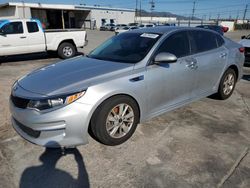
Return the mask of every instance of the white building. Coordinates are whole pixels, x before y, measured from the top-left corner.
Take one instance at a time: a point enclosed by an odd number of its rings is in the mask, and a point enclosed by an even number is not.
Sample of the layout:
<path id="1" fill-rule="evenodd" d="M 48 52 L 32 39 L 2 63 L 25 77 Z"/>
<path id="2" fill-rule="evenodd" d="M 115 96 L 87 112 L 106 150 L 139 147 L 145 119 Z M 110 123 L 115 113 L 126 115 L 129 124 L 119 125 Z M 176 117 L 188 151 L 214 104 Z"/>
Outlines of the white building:
<path id="1" fill-rule="evenodd" d="M 38 19 L 45 24 L 47 28 L 53 29 L 66 28 L 79 28 L 84 27 L 89 28 L 94 26 L 98 28 L 102 25 L 106 23 L 115 23 L 126 24 L 134 22 L 135 18 L 135 10 L 133 9 L 115 8 L 95 6 L 77 5 L 51 4 L 33 3 L 11 2 L 0 5 L 0 19 L 28 18 L 34 18 Z"/>
<path id="2" fill-rule="evenodd" d="M 136 21 L 140 23 L 158 23 L 162 24 L 169 23 L 175 23 L 177 22 L 177 18 L 175 17 L 136 17 Z"/>

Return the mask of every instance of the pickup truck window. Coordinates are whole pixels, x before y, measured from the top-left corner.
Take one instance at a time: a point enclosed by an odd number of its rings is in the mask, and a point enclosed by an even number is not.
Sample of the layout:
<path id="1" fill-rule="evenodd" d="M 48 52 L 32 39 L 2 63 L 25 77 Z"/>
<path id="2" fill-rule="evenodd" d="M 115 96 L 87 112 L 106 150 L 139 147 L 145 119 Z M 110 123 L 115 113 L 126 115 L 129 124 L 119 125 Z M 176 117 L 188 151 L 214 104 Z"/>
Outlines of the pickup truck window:
<path id="1" fill-rule="evenodd" d="M 36 22 L 26 22 L 27 28 L 29 33 L 32 33 L 40 31 L 39 30 L 38 26 Z"/>
<path id="2" fill-rule="evenodd" d="M 12 23 L 8 23 L 3 26 L 2 29 L 3 30 L 5 34 L 22 34 L 23 32 L 23 27 L 22 22 L 10 22 Z"/>

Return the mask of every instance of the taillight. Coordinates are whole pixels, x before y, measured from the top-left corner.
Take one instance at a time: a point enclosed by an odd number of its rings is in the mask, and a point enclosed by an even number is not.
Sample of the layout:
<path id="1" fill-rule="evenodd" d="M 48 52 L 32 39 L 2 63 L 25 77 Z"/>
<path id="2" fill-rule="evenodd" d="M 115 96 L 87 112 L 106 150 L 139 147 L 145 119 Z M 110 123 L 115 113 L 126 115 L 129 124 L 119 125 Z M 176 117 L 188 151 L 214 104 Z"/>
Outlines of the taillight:
<path id="1" fill-rule="evenodd" d="M 244 47 L 240 47 L 239 50 L 242 54 L 243 53 L 245 52 L 245 48 Z"/>

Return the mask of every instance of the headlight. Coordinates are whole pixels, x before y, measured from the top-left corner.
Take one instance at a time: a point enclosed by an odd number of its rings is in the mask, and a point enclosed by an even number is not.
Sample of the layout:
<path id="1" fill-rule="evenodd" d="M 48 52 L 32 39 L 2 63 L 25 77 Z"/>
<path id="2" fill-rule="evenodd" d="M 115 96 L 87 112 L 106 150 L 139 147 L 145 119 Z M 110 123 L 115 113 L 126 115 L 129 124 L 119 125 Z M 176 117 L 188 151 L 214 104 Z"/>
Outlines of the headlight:
<path id="1" fill-rule="evenodd" d="M 84 91 L 77 93 L 69 95 L 70 96 L 64 96 L 50 99 L 34 100 L 30 100 L 30 101 L 27 106 L 27 108 L 32 109 L 43 110 L 50 109 L 56 107 L 64 106 L 72 103 L 83 96 L 85 93 L 85 91 Z"/>

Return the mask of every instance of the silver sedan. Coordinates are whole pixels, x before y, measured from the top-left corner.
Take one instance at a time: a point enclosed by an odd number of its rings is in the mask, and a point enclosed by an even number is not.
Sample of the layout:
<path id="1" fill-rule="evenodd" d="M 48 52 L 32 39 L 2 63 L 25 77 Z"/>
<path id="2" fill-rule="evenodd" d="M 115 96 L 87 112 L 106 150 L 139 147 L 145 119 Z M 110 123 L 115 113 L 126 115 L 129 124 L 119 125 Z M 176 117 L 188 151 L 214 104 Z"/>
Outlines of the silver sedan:
<path id="1" fill-rule="evenodd" d="M 231 96 L 237 82 L 242 76 L 242 68 L 244 61 L 244 47 L 212 31 L 195 28 L 161 27 L 150 28 L 131 31 L 112 37 L 94 50 L 86 57 L 79 57 L 54 64 L 34 71 L 15 82 L 13 86 L 10 98 L 10 105 L 13 127 L 22 137 L 33 143 L 47 147 L 69 147 L 88 143 L 88 133 L 101 143 L 108 145 L 117 145 L 123 143 L 131 137 L 139 123 L 166 112 L 175 109 L 198 99 L 212 95 L 220 99 L 226 99 Z"/>

